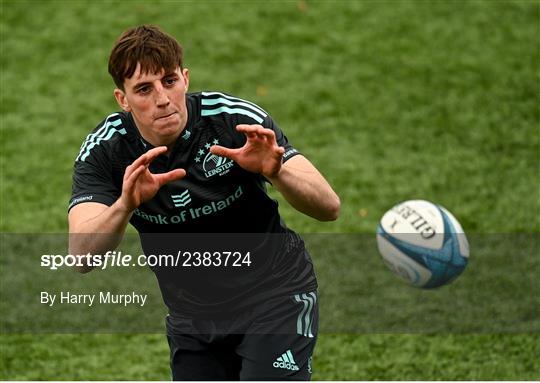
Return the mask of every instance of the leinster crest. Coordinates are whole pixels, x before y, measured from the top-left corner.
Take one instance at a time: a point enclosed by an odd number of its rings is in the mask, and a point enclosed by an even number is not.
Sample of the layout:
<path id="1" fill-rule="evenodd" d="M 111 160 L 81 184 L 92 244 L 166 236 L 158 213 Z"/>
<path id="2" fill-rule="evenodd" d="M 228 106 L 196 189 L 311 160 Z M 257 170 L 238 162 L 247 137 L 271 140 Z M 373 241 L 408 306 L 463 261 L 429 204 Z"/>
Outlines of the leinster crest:
<path id="1" fill-rule="evenodd" d="M 229 172 L 230 168 L 234 165 L 233 161 L 225 157 L 218 156 L 210 152 L 209 150 L 211 146 L 220 144 L 218 139 L 214 139 L 210 142 L 207 142 L 204 147 L 199 149 L 195 158 L 195 162 L 199 164 L 202 168 L 204 172 L 206 179 L 216 175 L 223 175 Z"/>

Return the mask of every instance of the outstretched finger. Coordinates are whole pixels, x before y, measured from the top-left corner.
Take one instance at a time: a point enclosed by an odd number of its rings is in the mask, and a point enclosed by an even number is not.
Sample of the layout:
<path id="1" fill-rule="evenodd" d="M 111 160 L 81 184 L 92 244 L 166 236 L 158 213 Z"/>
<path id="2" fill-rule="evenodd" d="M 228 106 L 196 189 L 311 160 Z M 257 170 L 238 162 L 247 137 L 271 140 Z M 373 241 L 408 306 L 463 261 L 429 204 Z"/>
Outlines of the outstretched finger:
<path id="1" fill-rule="evenodd" d="M 167 146 L 159 146 L 148 151 L 139 157 L 129 166 L 126 169 L 125 175 L 127 176 L 141 165 L 147 165 L 160 155 L 165 153 L 167 150 Z"/>
<path id="2" fill-rule="evenodd" d="M 236 155 L 240 152 L 240 149 L 232 149 L 217 145 L 212 145 L 214 146 L 210 147 L 210 152 L 215 155 L 228 158 L 234 160 L 235 160 Z"/>
<path id="3" fill-rule="evenodd" d="M 249 139 L 255 139 L 259 138 L 256 132 L 251 130 L 247 131 L 240 132 L 242 133 Z"/>
<path id="4" fill-rule="evenodd" d="M 260 135 L 264 137 L 265 140 L 272 144 L 276 144 L 276 137 L 274 131 L 270 129 L 263 128 L 262 131 L 259 132 Z"/>
<path id="5" fill-rule="evenodd" d="M 264 127 L 260 125 L 249 125 L 241 124 L 236 127 L 237 131 L 241 132 L 250 138 L 257 138 L 262 140 L 275 141 L 275 134 L 273 130 Z"/>
<path id="6" fill-rule="evenodd" d="M 134 186 L 138 178 L 147 170 L 147 166 L 145 165 L 139 165 L 139 167 L 138 167 L 128 175 L 128 174 L 125 175 L 123 185 L 125 190 L 131 190 Z"/>
<path id="7" fill-rule="evenodd" d="M 165 146 L 159 146 L 148 151 L 136 160 L 137 161 L 140 159 L 143 163 L 147 164 L 151 163 L 154 159 L 158 157 L 158 156 L 167 152 L 167 147 Z"/>
<path id="8" fill-rule="evenodd" d="M 256 135 L 257 135 L 260 130 L 261 129 L 265 129 L 260 125 L 256 125 L 240 124 L 236 126 L 236 130 L 249 136 Z"/>
<path id="9" fill-rule="evenodd" d="M 160 187 L 167 183 L 180 179 L 186 176 L 186 171 L 183 169 L 176 169 L 165 173 L 155 174 L 156 179 L 157 179 L 160 186 Z"/>
<path id="10" fill-rule="evenodd" d="M 261 125 L 251 124 L 240 124 L 236 126 L 236 130 L 240 132 L 248 132 L 256 130 L 256 126 L 257 127 Z"/>

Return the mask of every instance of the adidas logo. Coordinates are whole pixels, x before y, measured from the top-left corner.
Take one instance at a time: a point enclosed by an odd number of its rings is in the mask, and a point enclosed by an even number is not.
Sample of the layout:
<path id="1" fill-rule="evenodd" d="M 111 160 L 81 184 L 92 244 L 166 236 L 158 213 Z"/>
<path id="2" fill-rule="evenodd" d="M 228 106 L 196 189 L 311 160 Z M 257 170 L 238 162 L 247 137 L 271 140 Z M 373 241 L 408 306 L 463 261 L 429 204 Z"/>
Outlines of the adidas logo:
<path id="1" fill-rule="evenodd" d="M 175 207 L 184 207 L 191 202 L 191 197 L 189 193 L 189 190 L 185 190 L 184 192 L 178 195 L 171 195 L 172 200 Z"/>
<path id="2" fill-rule="evenodd" d="M 291 350 L 289 349 L 279 357 L 277 358 L 275 362 L 273 362 L 273 366 L 274 368 L 278 368 L 287 369 L 293 371 L 297 371 L 300 369 L 299 368 L 294 360 Z"/>

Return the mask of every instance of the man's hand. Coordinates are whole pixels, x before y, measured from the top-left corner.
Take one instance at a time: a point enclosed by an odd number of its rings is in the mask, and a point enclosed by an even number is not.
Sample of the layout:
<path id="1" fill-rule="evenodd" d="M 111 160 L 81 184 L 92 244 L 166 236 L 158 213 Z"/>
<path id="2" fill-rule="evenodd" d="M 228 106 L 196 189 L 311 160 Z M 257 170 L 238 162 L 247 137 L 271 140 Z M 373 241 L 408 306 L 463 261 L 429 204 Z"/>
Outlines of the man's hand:
<path id="1" fill-rule="evenodd" d="M 183 178 L 186 174 L 185 169 L 176 169 L 166 173 L 156 174 L 151 173 L 148 168 L 151 162 L 160 155 L 167 151 L 167 147 L 161 146 L 150 150 L 134 161 L 131 165 L 126 168 L 123 180 L 122 194 L 119 201 L 127 211 L 134 211 L 140 204 L 153 198 L 160 188 L 166 183 Z"/>
<path id="2" fill-rule="evenodd" d="M 289 159 L 286 163 L 282 165 L 282 160 L 285 149 L 277 145 L 274 130 L 264 128 L 260 125 L 239 125 L 235 128 L 246 135 L 247 141 L 243 147 L 236 149 L 231 149 L 220 146 L 212 146 L 210 150 L 213 154 L 229 158 L 237 163 L 244 169 L 252 172 L 262 174 L 285 198 L 295 209 L 321 221 L 328 221 L 337 219 L 340 208 L 340 199 L 319 171 L 302 155 L 297 155 Z"/>
<path id="3" fill-rule="evenodd" d="M 110 206 L 101 203 L 87 202 L 74 206 L 69 213 L 69 228 L 70 232 L 69 243 L 69 254 L 102 254 L 117 247 L 123 237 L 127 224 L 135 209 L 142 203 L 154 197 L 160 187 L 167 183 L 184 177 L 186 173 L 184 169 L 176 169 L 166 173 L 158 174 L 152 174 L 148 168 L 151 162 L 160 155 L 167 151 L 167 147 L 163 146 L 150 150 L 137 159 L 125 169 L 122 193 L 119 199 Z M 78 272 L 89 272 L 93 267 L 80 267 Z M 88 234 L 102 234 L 100 235 L 86 235 Z"/>
<path id="4" fill-rule="evenodd" d="M 218 145 L 215 145 L 210 148 L 210 152 L 216 155 L 226 157 L 236 162 L 240 167 L 251 172 L 261 174 L 267 178 L 274 177 L 281 171 L 282 159 L 285 149 L 277 145 L 274 132 L 259 125 L 249 125 L 241 124 L 236 127 L 237 131 L 245 134 L 247 138 L 245 145 L 241 148 L 235 149 L 226 148 Z"/>

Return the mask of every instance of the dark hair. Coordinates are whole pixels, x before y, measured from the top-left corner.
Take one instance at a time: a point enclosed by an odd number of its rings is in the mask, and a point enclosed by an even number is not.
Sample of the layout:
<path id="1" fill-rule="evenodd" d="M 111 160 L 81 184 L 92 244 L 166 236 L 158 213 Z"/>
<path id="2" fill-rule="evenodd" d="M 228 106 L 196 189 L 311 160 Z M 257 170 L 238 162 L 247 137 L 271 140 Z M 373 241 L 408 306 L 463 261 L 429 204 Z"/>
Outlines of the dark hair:
<path id="1" fill-rule="evenodd" d="M 140 63 L 141 69 L 141 73 L 158 73 L 163 69 L 166 73 L 175 71 L 178 66 L 183 69 L 183 54 L 181 46 L 174 38 L 163 31 L 159 27 L 152 25 L 141 25 L 127 30 L 123 32 L 113 46 L 109 59 L 108 70 L 118 88 L 124 90 L 124 79 L 132 77 L 136 69 L 138 63 Z"/>

